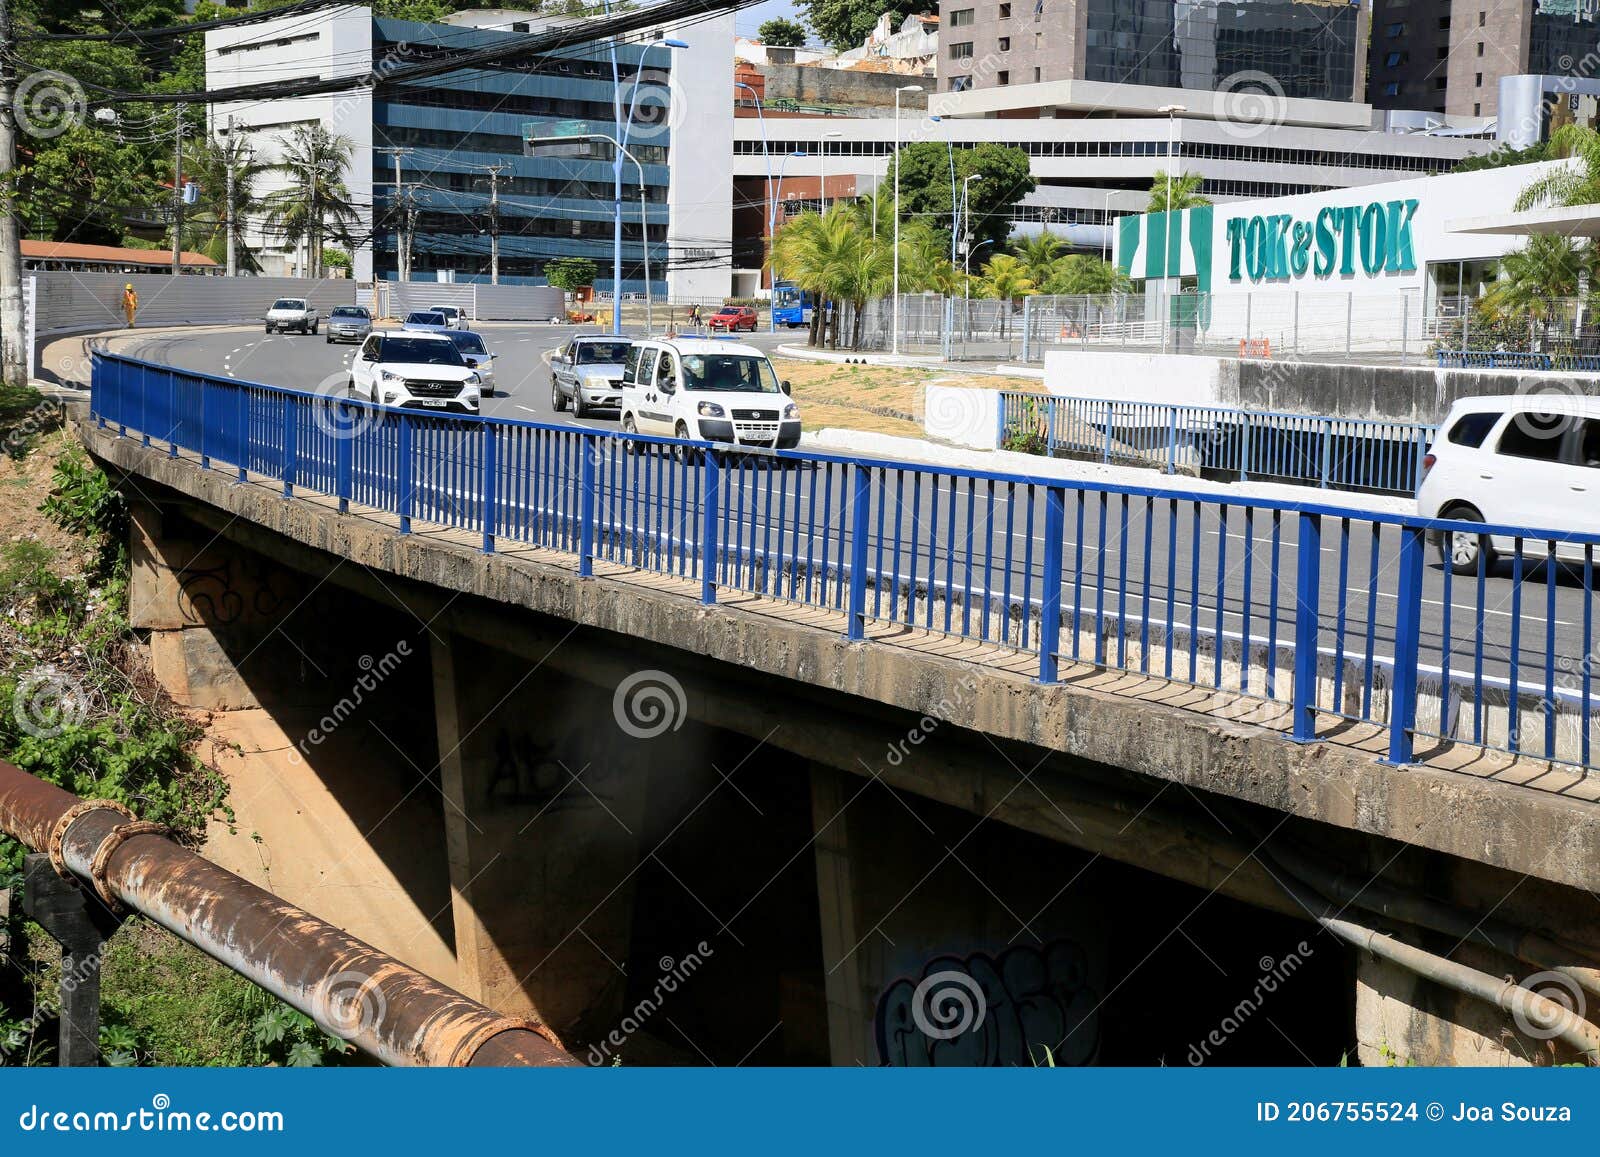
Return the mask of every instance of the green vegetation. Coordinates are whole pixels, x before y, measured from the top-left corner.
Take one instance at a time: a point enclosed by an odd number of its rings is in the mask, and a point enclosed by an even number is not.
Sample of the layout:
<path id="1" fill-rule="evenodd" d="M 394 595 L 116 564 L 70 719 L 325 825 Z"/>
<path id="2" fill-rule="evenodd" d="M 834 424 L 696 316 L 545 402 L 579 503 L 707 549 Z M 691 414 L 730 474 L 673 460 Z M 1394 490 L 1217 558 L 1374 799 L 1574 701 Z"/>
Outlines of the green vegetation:
<path id="1" fill-rule="evenodd" d="M 890 14 L 893 27 L 898 28 L 907 15 L 937 13 L 938 5 L 930 0 L 799 0 L 798 7 L 804 12 L 806 22 L 827 45 L 840 52 L 861 46 L 882 13 Z"/>
<path id="2" fill-rule="evenodd" d="M 191 754 L 200 729 L 168 700 L 143 664 L 127 620 L 129 573 L 126 505 L 107 477 L 75 447 L 59 454 L 41 507 L 55 535 L 25 535 L 0 547 L 0 755 L 31 773 L 85 798 L 111 798 L 173 828 L 180 841 L 198 842 L 209 817 L 230 819 L 222 777 Z M 350 1056 L 346 1043 L 329 1037 L 306 1018 L 169 934 L 136 918 L 117 933 L 107 948 L 103 976 L 101 1045 L 107 1064 L 311 1065 L 342 1062 Z M 52 941 L 13 904 L 9 932 L 19 969 L 0 969 L 0 1064 L 53 1064 L 61 958 Z M 24 847 L 0 836 L 0 885 L 18 896 Z"/>
<path id="3" fill-rule="evenodd" d="M 1180 211 L 1211 204 L 1210 200 L 1199 193 L 1204 179 L 1199 174 L 1183 173 L 1173 174 L 1170 184 L 1170 205 L 1167 175 L 1166 170 L 1157 170 L 1153 176 L 1146 212 Z"/>
<path id="4" fill-rule="evenodd" d="M 591 259 L 574 257 L 562 257 L 550 260 L 545 267 L 545 276 L 550 285 L 570 292 L 586 286 L 592 285 L 599 272 L 597 263 Z"/>
<path id="5" fill-rule="evenodd" d="M 881 188 L 892 191 L 897 167 L 899 171 L 902 222 L 921 221 L 942 235 L 944 251 L 948 252 L 953 205 L 959 202 L 964 183 L 967 189 L 967 218 L 962 227 L 975 247 L 986 241 L 997 245 L 1004 241 L 1010 229 L 1011 209 L 1037 187 L 1026 152 L 1018 147 L 988 142 L 952 151 L 943 141 L 921 141 L 902 147 L 890 164 Z"/>
<path id="6" fill-rule="evenodd" d="M 758 28 L 758 38 L 769 47 L 801 47 L 805 45 L 807 35 L 804 26 L 798 22 L 785 18 L 779 17 L 764 21 Z"/>

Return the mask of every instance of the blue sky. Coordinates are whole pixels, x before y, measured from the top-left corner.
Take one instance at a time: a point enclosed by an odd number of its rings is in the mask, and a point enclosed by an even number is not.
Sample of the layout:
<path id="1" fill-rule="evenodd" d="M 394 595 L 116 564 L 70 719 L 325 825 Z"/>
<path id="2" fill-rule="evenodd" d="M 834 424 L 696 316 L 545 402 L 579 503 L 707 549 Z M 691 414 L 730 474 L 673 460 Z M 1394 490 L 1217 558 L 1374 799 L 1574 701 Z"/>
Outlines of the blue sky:
<path id="1" fill-rule="evenodd" d="M 737 34 L 754 38 L 757 29 L 762 22 L 775 17 L 785 17 L 802 22 L 793 0 L 765 0 L 765 2 L 737 11 L 735 16 Z"/>

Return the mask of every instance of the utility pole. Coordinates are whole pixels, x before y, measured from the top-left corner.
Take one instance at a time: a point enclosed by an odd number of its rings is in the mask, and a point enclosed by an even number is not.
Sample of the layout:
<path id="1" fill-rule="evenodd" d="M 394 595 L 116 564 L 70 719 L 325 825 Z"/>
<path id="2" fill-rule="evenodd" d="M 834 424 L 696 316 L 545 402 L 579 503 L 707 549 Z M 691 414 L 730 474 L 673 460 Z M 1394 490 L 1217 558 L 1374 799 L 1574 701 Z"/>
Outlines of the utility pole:
<path id="1" fill-rule="evenodd" d="M 225 165 L 226 173 L 224 219 L 225 227 L 226 263 L 225 273 L 227 277 L 235 277 L 237 272 L 235 245 L 235 223 L 233 217 L 235 190 L 235 166 L 238 156 L 234 131 L 234 118 L 231 113 L 227 119 L 228 154 Z"/>
<path id="2" fill-rule="evenodd" d="M 175 277 L 181 273 L 181 233 L 183 218 L 182 159 L 182 135 L 184 124 L 184 105 L 178 104 L 176 111 L 174 134 L 173 230 L 172 247 L 172 273 Z"/>
<path id="3" fill-rule="evenodd" d="M 489 230 L 491 250 L 491 285 L 498 285 L 499 261 L 498 179 L 501 173 L 511 166 L 505 163 L 495 163 L 480 167 L 489 174 L 487 178 L 490 186 L 489 219 Z"/>
<path id="4" fill-rule="evenodd" d="M 397 279 L 402 282 L 410 280 L 408 236 L 412 210 L 408 199 L 402 204 L 405 195 L 401 172 L 401 158 L 414 151 L 409 147 L 375 147 L 374 152 L 392 156 L 394 167 L 394 184 L 393 205 L 399 211 L 397 225 L 396 245 Z"/>
<path id="5" fill-rule="evenodd" d="M 16 166 L 17 126 L 13 98 L 15 79 L 10 7 L 9 0 L 0 0 L 0 184 L 7 202 L 0 213 L 0 375 L 8 385 L 21 386 L 26 384 L 29 372 L 25 349 L 20 240 L 20 227 L 14 200 L 15 192 L 11 184 Z"/>

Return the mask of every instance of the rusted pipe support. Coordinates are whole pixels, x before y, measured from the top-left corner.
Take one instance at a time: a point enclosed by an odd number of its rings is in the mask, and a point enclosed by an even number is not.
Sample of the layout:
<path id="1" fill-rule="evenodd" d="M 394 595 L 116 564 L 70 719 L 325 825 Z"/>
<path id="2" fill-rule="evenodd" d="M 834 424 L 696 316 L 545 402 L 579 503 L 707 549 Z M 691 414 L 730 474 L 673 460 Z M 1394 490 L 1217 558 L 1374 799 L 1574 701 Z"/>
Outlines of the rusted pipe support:
<path id="1" fill-rule="evenodd" d="M 156 833 L 127 831 L 128 816 L 107 806 L 81 812 L 65 825 L 61 820 L 83 801 L 0 760 L 0 829 L 35 849 L 46 849 L 58 825 L 60 861 L 80 880 L 95 880 L 106 895 L 157 923 L 312 1018 L 326 1030 L 387 1064 L 414 1066 L 579 1065 L 544 1026 L 510 1020 Z"/>

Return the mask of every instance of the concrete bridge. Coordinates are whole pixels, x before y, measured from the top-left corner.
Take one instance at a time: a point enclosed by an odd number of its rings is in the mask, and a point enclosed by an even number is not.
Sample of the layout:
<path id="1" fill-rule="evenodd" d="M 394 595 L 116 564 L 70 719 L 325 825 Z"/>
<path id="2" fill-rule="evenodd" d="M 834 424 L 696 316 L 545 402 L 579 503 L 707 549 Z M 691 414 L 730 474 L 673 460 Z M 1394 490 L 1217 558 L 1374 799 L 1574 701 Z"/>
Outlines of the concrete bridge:
<path id="1" fill-rule="evenodd" d="M 303 851 L 290 862 L 228 865 L 268 873 L 293 900 L 506 1014 L 535 1013 L 592 1062 L 1031 1063 L 1048 1047 L 1057 1063 L 1440 1062 L 1512 1064 L 1571 1059 L 1593 1042 L 1600 939 L 1591 903 L 1600 849 L 1600 786 L 1588 775 L 1589 683 L 1524 694 L 1515 630 L 1498 693 L 1483 671 L 1494 628 L 1477 615 L 1475 699 L 1460 698 L 1447 611 L 1438 669 L 1423 663 L 1423 524 L 1322 508 L 1228 507 L 1202 530 L 1199 499 L 797 454 L 733 459 L 668 443 L 521 423 L 408 415 L 105 356 L 78 431 L 133 505 L 134 618 L 164 685 L 191 706 L 252 714 L 251 749 L 234 776 L 240 828 Z M 1351 638 L 1344 588 L 1369 574 L 1394 600 L 1387 657 L 1375 652 L 1376 610 Z M 1209 597 L 1241 570 L 1242 614 Z M 1557 645 L 1531 667 L 1555 680 Z"/>

